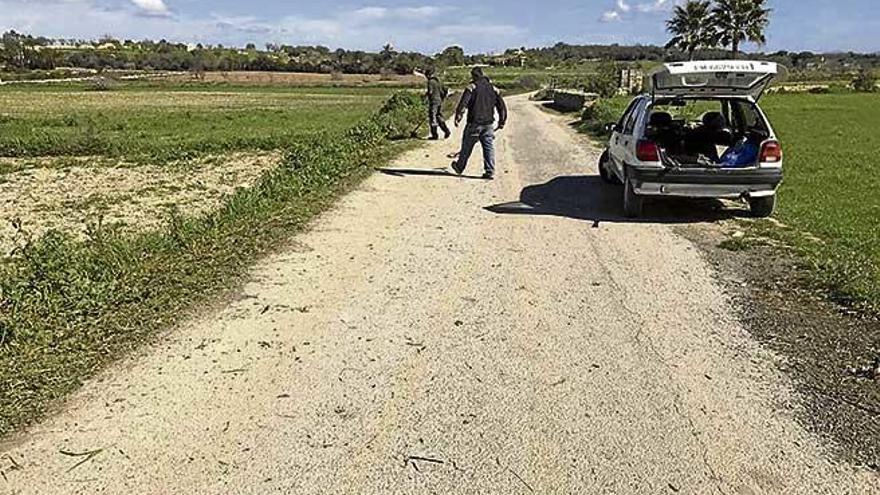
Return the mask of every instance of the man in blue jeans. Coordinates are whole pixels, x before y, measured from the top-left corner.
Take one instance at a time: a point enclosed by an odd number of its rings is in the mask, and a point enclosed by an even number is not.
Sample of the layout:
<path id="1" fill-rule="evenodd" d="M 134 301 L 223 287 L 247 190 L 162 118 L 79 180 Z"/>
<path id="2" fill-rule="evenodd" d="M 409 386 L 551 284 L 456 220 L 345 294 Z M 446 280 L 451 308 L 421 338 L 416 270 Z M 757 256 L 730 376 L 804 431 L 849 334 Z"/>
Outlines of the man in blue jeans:
<path id="1" fill-rule="evenodd" d="M 475 145 L 479 141 L 482 147 L 485 171 L 483 175 L 484 179 L 490 180 L 494 179 L 495 170 L 494 131 L 503 129 L 507 119 L 507 111 L 505 103 L 497 90 L 483 73 L 481 68 L 476 67 L 471 70 L 472 82 L 465 90 L 455 112 L 455 125 L 458 126 L 467 110 L 467 123 L 464 129 L 460 153 L 457 160 L 450 165 L 459 176 L 463 173 Z M 498 114 L 498 127 L 494 127 L 496 110 Z"/>

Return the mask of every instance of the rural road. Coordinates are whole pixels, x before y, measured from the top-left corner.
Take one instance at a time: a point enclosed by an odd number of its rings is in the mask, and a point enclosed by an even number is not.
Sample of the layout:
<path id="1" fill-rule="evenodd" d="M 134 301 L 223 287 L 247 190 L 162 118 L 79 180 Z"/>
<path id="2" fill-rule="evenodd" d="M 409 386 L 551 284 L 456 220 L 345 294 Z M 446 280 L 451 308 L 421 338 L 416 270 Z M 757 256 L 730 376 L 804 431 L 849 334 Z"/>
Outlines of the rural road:
<path id="1" fill-rule="evenodd" d="M 553 116 L 522 97 L 510 98 L 510 125 L 498 138 L 500 175 L 494 183 L 442 175 L 454 142 L 436 142 L 404 156 L 368 180 L 278 253 L 260 262 L 238 297 L 167 334 L 160 343 L 90 381 L 56 415 L 6 443 L 0 455 L 1 493 L 372 494 L 650 494 L 879 493 L 878 475 L 833 461 L 827 446 L 797 425 L 792 412 L 796 398 L 774 363 L 779 359 L 750 339 L 699 251 L 663 221 L 625 222 L 619 215 L 618 188 L 601 185 L 594 170 L 598 151 Z M 476 154 L 467 174 L 480 174 Z"/>

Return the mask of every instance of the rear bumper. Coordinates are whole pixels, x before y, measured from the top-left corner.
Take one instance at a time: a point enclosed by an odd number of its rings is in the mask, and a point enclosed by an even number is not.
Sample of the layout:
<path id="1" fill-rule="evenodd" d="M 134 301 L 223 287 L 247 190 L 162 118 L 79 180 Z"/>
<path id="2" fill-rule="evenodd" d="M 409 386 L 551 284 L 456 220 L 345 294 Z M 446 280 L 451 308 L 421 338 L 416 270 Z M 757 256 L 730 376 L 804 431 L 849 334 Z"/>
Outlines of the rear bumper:
<path id="1" fill-rule="evenodd" d="M 650 196 L 669 196 L 719 198 L 735 198 L 744 196 L 757 197 L 774 195 L 783 178 L 782 168 L 718 169 L 646 169 L 628 168 L 635 194 Z"/>

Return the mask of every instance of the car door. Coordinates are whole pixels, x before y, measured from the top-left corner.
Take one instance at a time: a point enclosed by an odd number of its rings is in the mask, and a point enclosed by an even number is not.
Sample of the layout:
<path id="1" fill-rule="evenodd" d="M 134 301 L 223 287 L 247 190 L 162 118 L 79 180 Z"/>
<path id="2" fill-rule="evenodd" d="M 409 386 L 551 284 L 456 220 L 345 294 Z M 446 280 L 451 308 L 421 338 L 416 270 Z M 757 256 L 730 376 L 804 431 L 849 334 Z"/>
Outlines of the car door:
<path id="1" fill-rule="evenodd" d="M 629 105 L 616 126 L 612 134 L 609 147 L 611 160 L 611 164 L 613 171 L 618 177 L 623 178 L 623 165 L 626 161 L 627 157 L 627 149 L 628 143 L 631 139 L 631 135 L 627 136 L 625 132 L 627 124 L 629 123 L 640 103 L 640 98 L 636 98 Z"/>
<path id="2" fill-rule="evenodd" d="M 618 137 L 618 158 L 615 164 L 615 172 L 622 180 L 625 176 L 625 165 L 635 163 L 637 139 L 636 133 L 636 129 L 641 113 L 645 107 L 645 100 L 641 98 L 636 100 L 626 117 L 620 130 Z"/>

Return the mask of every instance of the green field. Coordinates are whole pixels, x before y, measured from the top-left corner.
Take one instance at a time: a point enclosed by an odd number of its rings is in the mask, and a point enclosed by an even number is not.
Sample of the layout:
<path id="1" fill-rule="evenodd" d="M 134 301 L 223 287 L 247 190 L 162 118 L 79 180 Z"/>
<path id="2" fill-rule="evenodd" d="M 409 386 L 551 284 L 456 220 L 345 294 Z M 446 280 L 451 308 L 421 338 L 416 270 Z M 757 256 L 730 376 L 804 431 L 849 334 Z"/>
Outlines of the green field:
<path id="1" fill-rule="evenodd" d="M 534 78 L 542 84 L 548 84 L 554 80 L 574 81 L 586 78 L 596 70 L 591 66 L 585 66 L 580 68 L 555 70 L 551 71 L 546 70 L 511 67 L 490 67 L 484 68 L 485 74 L 498 86 L 504 88 L 514 88 L 521 79 L 527 77 Z M 465 86 L 470 80 L 470 67 L 465 67 L 448 68 L 444 75 L 444 80 L 448 85 L 458 87 Z"/>
<path id="2" fill-rule="evenodd" d="M 0 88 L 0 156 L 15 157 L 95 155 L 157 161 L 187 157 L 193 154 L 253 150 L 270 150 L 283 148 L 306 135 L 349 127 L 378 108 L 392 91 L 387 89 L 242 87 L 199 85 L 155 85 L 134 83 L 123 85 L 111 91 L 93 91 L 87 86 L 10 86 Z"/>
<path id="3" fill-rule="evenodd" d="M 818 272 L 824 285 L 831 289 L 836 297 L 857 305 L 866 305 L 875 310 L 880 310 L 880 197 L 877 193 L 880 182 L 880 132 L 880 94 L 843 93 L 823 95 L 771 95 L 762 100 L 762 106 L 768 114 L 779 136 L 786 154 L 786 176 L 780 195 L 778 218 L 794 228 L 808 232 L 819 238 L 820 242 L 812 242 L 809 238 L 797 237 L 795 242 Z"/>
<path id="4" fill-rule="evenodd" d="M 543 86 L 549 86 L 575 88 L 586 86 L 595 76 L 607 62 L 591 61 L 568 66 L 551 68 L 489 67 L 484 67 L 484 72 L 493 82 L 497 86 L 510 92 L 518 92 L 524 90 L 531 90 L 537 88 L 523 88 L 522 83 L 527 80 L 532 80 Z M 442 75 L 445 83 L 452 87 L 464 87 L 470 80 L 470 67 L 454 67 L 446 69 Z M 659 64 L 650 62 L 626 63 L 625 65 L 632 67 L 636 66 L 647 73 Z"/>

